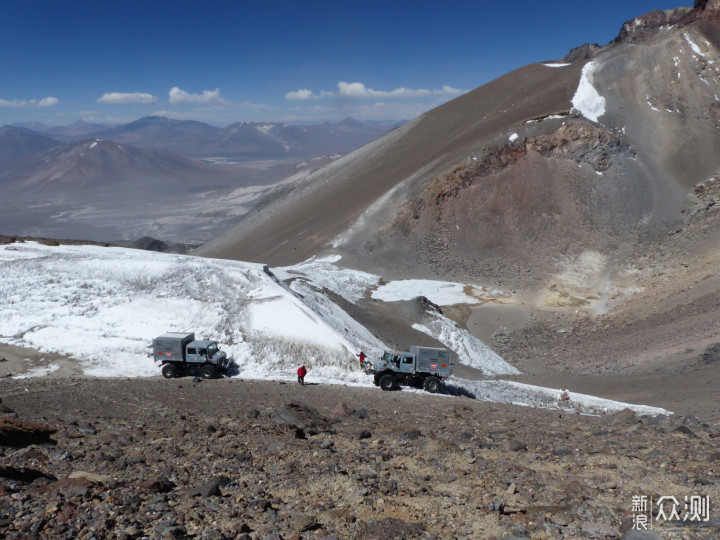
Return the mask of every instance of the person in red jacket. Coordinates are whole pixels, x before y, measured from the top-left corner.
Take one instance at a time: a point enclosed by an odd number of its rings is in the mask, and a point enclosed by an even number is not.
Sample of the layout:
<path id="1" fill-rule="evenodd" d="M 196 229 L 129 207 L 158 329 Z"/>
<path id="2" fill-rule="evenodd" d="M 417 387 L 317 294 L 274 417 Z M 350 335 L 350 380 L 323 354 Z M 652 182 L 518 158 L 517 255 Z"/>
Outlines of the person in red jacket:
<path id="1" fill-rule="evenodd" d="M 362 351 L 358 354 L 355 355 L 359 357 L 359 360 L 361 368 L 365 368 L 364 367 L 365 358 L 367 358 L 367 355 Z"/>
<path id="2" fill-rule="evenodd" d="M 303 364 L 298 368 L 297 373 L 298 377 L 298 381 L 302 386 L 304 383 L 304 377 L 306 376 L 307 372 L 306 366 Z"/>

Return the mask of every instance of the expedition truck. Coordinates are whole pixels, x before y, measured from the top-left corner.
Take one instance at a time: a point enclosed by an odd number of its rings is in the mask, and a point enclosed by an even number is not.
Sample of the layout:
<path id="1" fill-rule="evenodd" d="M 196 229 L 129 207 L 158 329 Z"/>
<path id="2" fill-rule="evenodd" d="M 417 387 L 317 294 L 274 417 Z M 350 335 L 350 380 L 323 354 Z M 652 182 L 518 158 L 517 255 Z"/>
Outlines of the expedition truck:
<path id="1" fill-rule="evenodd" d="M 152 343 L 153 353 L 153 358 L 162 365 L 162 375 L 167 378 L 173 378 L 184 375 L 198 375 L 205 379 L 213 379 L 222 372 L 226 371 L 230 363 L 225 352 L 219 350 L 217 341 L 195 340 L 195 333 L 168 332 L 154 339 Z"/>
<path id="2" fill-rule="evenodd" d="M 451 373 L 451 353 L 448 349 L 411 346 L 409 352 L 385 351 L 376 363 L 366 362 L 367 368 L 366 373 L 373 375 L 375 385 L 386 391 L 397 389 L 399 385 L 407 385 L 423 389 L 434 394 L 441 389 L 441 381 Z"/>

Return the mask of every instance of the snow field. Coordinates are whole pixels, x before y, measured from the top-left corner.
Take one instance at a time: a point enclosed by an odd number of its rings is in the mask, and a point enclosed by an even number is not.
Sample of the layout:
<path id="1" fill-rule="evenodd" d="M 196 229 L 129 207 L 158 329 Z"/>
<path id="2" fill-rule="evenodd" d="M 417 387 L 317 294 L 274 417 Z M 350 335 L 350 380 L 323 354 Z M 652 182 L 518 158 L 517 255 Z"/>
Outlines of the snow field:
<path id="1" fill-rule="evenodd" d="M 159 366 L 153 362 L 149 347 L 153 338 L 168 331 L 194 332 L 199 339 L 215 339 L 236 363 L 238 376 L 250 379 L 293 380 L 299 363 L 308 364 L 310 382 L 359 385 L 373 384 L 361 370 L 355 353 L 362 349 L 372 359 L 388 347 L 321 292 L 326 288 L 352 302 L 370 296 L 385 301 L 409 300 L 421 295 L 440 305 L 463 303 L 478 305 L 483 297 L 499 297 L 506 293 L 472 285 L 422 280 L 404 280 L 380 286 L 379 276 L 334 266 L 339 258 L 312 259 L 302 264 L 277 270 L 277 275 L 257 264 L 96 246 L 49 246 L 28 242 L 0 247 L 0 342 L 71 356 L 79 361 L 86 375 L 122 377 L 159 376 Z M 425 324 L 414 326 L 456 352 L 460 361 L 490 376 L 519 373 L 483 343 L 449 319 L 437 313 L 428 315 Z M 531 406 L 567 409 L 569 403 L 557 401 L 561 391 L 499 380 L 471 381 L 452 377 L 450 386 L 480 399 Z M 623 408 L 629 405 L 571 393 L 572 411 L 594 413 Z M 56 363 L 45 367 L 33 366 L 23 377 L 44 376 L 61 368 Z M 647 414 L 666 413 L 661 409 L 630 407 Z M 289 286 L 279 279 L 295 278 Z"/>
<path id="2" fill-rule="evenodd" d="M 87 376 L 156 376 L 160 371 L 149 355 L 152 338 L 168 331 L 194 331 L 197 338 L 216 339 L 249 377 L 292 377 L 299 361 L 329 368 L 353 360 L 350 342 L 335 333 L 291 291 L 277 283 L 259 265 L 138 251 L 129 249 L 88 246 L 44 246 L 33 242 L 1 247 L 0 266 L 4 278 L 0 284 L 0 340 L 14 345 L 32 347 L 42 352 L 66 354 L 79 359 Z"/>

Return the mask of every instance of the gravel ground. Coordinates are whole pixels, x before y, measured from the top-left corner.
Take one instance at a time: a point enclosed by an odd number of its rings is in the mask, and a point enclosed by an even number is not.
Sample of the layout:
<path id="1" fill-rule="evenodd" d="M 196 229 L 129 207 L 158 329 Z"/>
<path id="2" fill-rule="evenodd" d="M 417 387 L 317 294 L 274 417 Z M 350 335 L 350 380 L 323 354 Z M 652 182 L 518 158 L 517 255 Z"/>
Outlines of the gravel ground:
<path id="1" fill-rule="evenodd" d="M 388 393 L 372 388 L 306 384 L 232 379 L 197 381 L 190 378 L 107 379 L 50 377 L 3 381 L 0 428 L 0 530 L 8 538 L 505 538 L 617 538 L 630 531 L 643 514 L 656 532 L 666 538 L 716 538 L 720 533 L 720 516 L 713 505 L 720 499 L 718 428 L 691 416 L 639 418 L 629 411 L 596 417 L 480 402 L 470 399 L 404 390 Z M 681 504 L 693 497 L 711 501 L 706 521 L 683 519 L 683 507 L 676 523 L 656 521 L 657 509 L 638 512 L 639 496 L 656 502 L 662 496 L 675 497 Z"/>

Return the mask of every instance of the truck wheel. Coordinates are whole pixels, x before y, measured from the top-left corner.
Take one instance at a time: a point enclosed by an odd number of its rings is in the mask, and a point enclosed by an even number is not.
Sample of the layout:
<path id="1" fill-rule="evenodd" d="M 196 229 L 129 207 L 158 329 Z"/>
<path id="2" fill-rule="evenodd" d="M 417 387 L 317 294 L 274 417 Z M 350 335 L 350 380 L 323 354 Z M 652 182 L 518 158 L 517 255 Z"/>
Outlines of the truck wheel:
<path id="1" fill-rule="evenodd" d="M 200 376 L 204 379 L 212 379 L 214 378 L 216 374 L 216 370 L 215 369 L 212 365 L 206 364 L 201 368 L 200 372 Z"/>
<path id="2" fill-rule="evenodd" d="M 177 377 L 177 367 L 173 364 L 171 364 L 167 363 L 169 364 L 164 364 L 162 368 L 162 373 L 163 377 L 170 379 Z"/>
<path id="3" fill-rule="evenodd" d="M 424 382 L 424 389 L 431 393 L 436 393 L 440 390 L 441 384 L 439 380 L 435 377 L 427 377 Z"/>
<path id="4" fill-rule="evenodd" d="M 396 389 L 396 381 L 394 376 L 390 374 L 385 374 L 380 378 L 379 385 L 383 391 L 390 391 Z"/>

